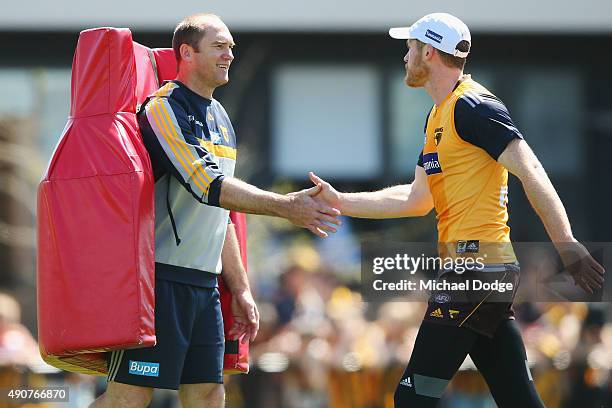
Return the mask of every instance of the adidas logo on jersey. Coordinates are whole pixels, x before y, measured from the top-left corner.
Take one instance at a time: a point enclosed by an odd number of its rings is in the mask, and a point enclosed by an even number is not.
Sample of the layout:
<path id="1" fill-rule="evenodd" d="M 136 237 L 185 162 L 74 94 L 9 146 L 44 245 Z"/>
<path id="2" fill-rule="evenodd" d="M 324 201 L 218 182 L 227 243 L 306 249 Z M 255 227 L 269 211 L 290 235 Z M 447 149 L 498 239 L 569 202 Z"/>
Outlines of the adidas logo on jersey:
<path id="1" fill-rule="evenodd" d="M 412 385 L 410 377 L 403 379 L 400 381 L 400 385 L 410 387 L 412 387 Z"/>
<path id="2" fill-rule="evenodd" d="M 479 241 L 468 241 L 466 251 L 469 252 L 478 252 L 479 250 Z"/>
<path id="3" fill-rule="evenodd" d="M 444 317 L 443 313 L 441 309 L 442 308 L 437 308 L 436 310 L 432 311 L 430 315 L 431 317 L 442 318 Z"/>
<path id="4" fill-rule="evenodd" d="M 475 240 L 463 241 L 459 240 L 461 241 L 457 241 L 456 253 L 478 253 L 479 251 L 479 240 Z"/>

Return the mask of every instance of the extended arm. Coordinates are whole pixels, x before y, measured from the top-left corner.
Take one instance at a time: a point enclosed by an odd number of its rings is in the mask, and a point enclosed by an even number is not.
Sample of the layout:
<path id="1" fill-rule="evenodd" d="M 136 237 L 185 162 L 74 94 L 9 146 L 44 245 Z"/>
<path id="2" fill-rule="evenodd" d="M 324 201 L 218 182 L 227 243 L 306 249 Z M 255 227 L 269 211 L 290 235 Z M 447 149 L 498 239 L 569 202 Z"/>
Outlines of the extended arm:
<path id="1" fill-rule="evenodd" d="M 547 232 L 560 254 L 565 265 L 574 277 L 578 285 L 588 292 L 600 287 L 603 281 L 604 269 L 590 255 L 584 246 L 574 238 L 566 211 L 556 191 L 544 169 L 535 155 L 526 142 L 522 139 L 515 139 L 510 143 L 499 157 L 498 161 L 520 180 L 530 203 L 542 221 Z"/>
<path id="2" fill-rule="evenodd" d="M 340 221 L 336 217 L 341 213 L 336 209 L 314 200 L 313 196 L 320 192 L 321 186 L 317 186 L 299 192 L 282 195 L 263 190 L 234 178 L 227 177 L 221 183 L 220 206 L 227 209 L 247 213 L 276 216 L 287 219 L 297 226 L 303 227 L 320 236 L 327 236 L 326 232 L 336 232 L 335 228 L 325 223 L 340 225 Z"/>
<path id="3" fill-rule="evenodd" d="M 325 202 L 334 207 L 339 209 L 342 214 L 354 217 L 376 219 L 422 216 L 428 214 L 433 207 L 433 200 L 429 190 L 424 169 L 416 165 L 415 172 L 415 180 L 410 184 L 393 186 L 374 192 L 342 193 L 335 190 L 331 185 L 312 173 L 310 175 L 312 182 L 322 186 L 321 196 Z"/>
<path id="4" fill-rule="evenodd" d="M 151 99 L 139 115 L 139 123 L 144 142 L 156 168 L 164 169 L 181 183 L 185 189 L 191 193 L 195 199 L 205 204 L 243 212 L 284 217 L 297 226 L 306 228 L 317 235 L 323 237 L 327 236 L 327 232 L 335 232 L 335 228 L 327 224 L 340 224 L 336 218 L 338 211 L 312 199 L 320 187 L 285 195 L 281 195 L 265 191 L 224 174 L 206 148 L 192 132 L 187 114 L 181 105 L 172 99 L 159 97 Z"/>

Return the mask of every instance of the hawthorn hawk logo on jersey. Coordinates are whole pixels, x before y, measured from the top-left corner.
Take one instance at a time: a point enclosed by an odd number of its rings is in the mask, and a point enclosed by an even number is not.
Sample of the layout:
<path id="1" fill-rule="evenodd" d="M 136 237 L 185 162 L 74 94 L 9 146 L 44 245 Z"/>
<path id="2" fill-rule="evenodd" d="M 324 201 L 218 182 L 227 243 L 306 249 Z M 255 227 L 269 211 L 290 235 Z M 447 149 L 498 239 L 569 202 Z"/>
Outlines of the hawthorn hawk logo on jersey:
<path id="1" fill-rule="evenodd" d="M 443 132 L 443 127 L 439 127 L 441 128 L 436 128 L 434 131 L 434 137 L 435 145 L 438 146 L 442 138 Z"/>

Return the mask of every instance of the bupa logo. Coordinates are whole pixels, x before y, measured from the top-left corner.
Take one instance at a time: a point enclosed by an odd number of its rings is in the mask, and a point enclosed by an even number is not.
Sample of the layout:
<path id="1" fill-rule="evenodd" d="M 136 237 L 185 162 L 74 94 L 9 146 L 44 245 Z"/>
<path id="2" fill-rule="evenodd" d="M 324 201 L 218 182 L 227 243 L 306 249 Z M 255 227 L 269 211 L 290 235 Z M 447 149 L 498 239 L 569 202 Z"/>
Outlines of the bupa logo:
<path id="1" fill-rule="evenodd" d="M 431 175 L 439 173 L 442 173 L 442 169 L 439 162 L 437 151 L 432 153 L 424 154 L 423 157 L 423 167 L 427 175 Z"/>
<path id="2" fill-rule="evenodd" d="M 147 362 L 135 361 L 129 360 L 129 374 L 136 375 L 156 377 L 160 376 L 159 375 L 159 363 L 153 363 Z"/>
<path id="3" fill-rule="evenodd" d="M 439 34 L 428 29 L 425 34 L 425 36 L 429 38 L 438 43 L 441 43 L 443 36 Z"/>

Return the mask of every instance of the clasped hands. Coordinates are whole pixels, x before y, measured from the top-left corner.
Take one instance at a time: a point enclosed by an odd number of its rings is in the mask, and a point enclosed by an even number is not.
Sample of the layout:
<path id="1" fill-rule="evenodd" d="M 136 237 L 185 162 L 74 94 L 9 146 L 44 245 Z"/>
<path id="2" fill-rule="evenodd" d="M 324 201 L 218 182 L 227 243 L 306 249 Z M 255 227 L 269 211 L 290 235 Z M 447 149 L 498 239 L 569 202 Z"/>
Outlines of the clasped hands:
<path id="1" fill-rule="evenodd" d="M 288 220 L 297 226 L 302 227 L 307 229 L 317 236 L 325 238 L 330 233 L 334 233 L 337 231 L 336 226 L 341 226 L 341 221 L 337 218 L 341 215 L 340 202 L 340 194 L 328 183 L 318 177 L 310 171 L 309 176 L 314 185 L 313 187 L 299 191 L 287 194 L 291 201 L 291 212 L 288 217 Z"/>

